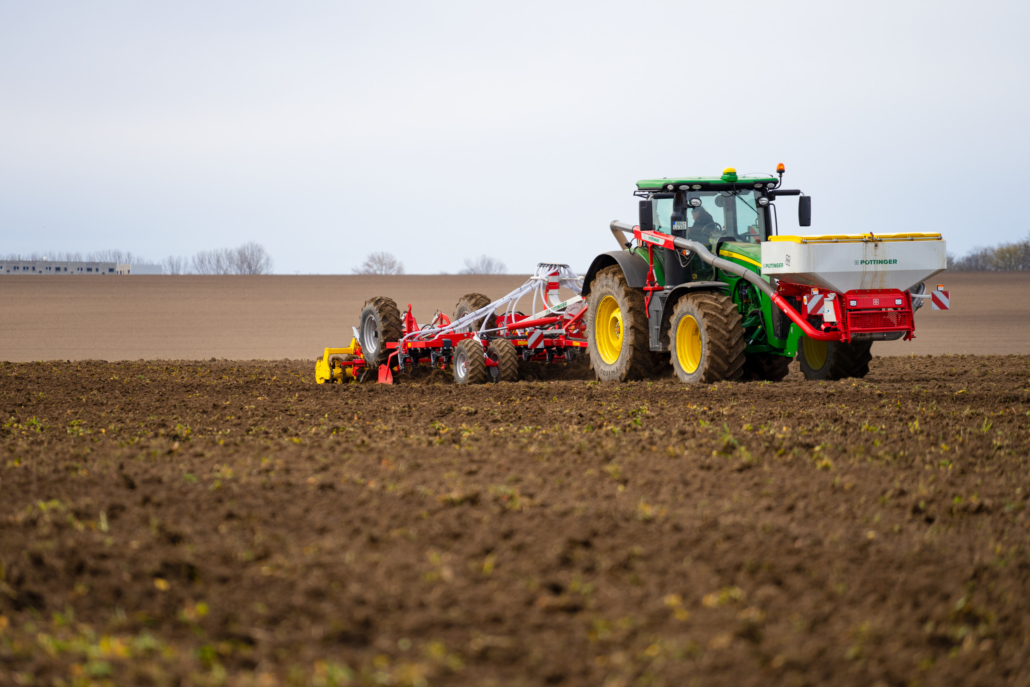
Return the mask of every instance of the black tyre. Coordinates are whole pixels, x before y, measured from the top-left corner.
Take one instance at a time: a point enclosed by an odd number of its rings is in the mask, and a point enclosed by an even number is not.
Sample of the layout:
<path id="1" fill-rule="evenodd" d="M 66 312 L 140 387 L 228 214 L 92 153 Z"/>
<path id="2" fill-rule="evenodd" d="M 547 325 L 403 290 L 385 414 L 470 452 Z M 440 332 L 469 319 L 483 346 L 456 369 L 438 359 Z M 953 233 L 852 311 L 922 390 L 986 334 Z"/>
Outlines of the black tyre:
<path id="1" fill-rule="evenodd" d="M 464 295 L 457 303 L 454 315 L 454 321 L 469 313 L 473 312 L 487 306 L 492 302 L 489 298 L 482 294 L 476 293 Z M 455 331 L 463 332 L 478 331 L 483 323 L 483 319 L 481 318 L 470 325 L 461 328 Z M 486 328 L 491 329 L 496 328 L 496 314 L 492 313 L 486 319 Z"/>
<path id="2" fill-rule="evenodd" d="M 675 304 L 671 318 L 669 334 L 672 363 L 677 376 L 684 383 L 696 384 L 720 381 L 736 381 L 741 377 L 745 360 L 745 342 L 741 316 L 731 298 L 727 295 L 706 292 L 693 294 L 683 297 Z"/>
<path id="3" fill-rule="evenodd" d="M 868 375 L 872 341 L 848 343 L 832 342 L 820 342 L 804 337 L 800 342 L 797 359 L 807 380 L 837 380 L 845 378 L 860 378 Z"/>
<path id="4" fill-rule="evenodd" d="M 385 343 L 399 341 L 403 332 L 401 316 L 396 304 L 392 299 L 384 297 L 375 297 L 365 302 L 361 312 L 359 328 L 360 342 L 363 356 L 367 364 L 367 369 L 373 370 L 386 363 L 390 353 Z"/>
<path id="5" fill-rule="evenodd" d="M 792 358 L 770 353 L 758 353 L 745 356 L 742 379 L 753 381 L 768 381 L 779 382 L 789 374 L 789 368 Z"/>
<path id="6" fill-rule="evenodd" d="M 455 382 L 459 384 L 478 384 L 487 382 L 487 368 L 482 344 L 477 338 L 471 338 L 460 341 L 454 350 L 452 362 L 452 370 Z"/>
<path id="7" fill-rule="evenodd" d="M 621 269 L 618 265 L 599 270 L 591 286 L 586 328 L 591 365 L 598 379 L 602 381 L 622 381 L 647 378 L 653 375 L 655 370 L 655 359 L 650 350 L 643 290 L 630 288 Z"/>
<path id="8" fill-rule="evenodd" d="M 491 382 L 518 382 L 518 353 L 513 343 L 506 339 L 494 339 L 487 348 L 487 356 L 496 363 L 496 367 L 492 366 L 487 367 Z"/>

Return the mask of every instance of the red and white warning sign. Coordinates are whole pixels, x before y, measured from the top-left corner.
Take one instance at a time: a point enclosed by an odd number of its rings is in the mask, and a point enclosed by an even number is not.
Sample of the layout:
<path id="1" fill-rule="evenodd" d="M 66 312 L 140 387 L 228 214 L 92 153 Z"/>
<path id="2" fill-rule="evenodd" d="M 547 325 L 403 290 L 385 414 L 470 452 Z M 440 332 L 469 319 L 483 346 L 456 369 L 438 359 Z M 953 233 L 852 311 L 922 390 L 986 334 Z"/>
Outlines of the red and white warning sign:
<path id="1" fill-rule="evenodd" d="M 528 348 L 544 348 L 544 333 L 540 330 L 535 330 L 529 335 L 527 344 Z"/>
<path id="2" fill-rule="evenodd" d="M 931 301 L 933 310 L 950 310 L 950 292 L 945 290 L 936 290 L 931 292 Z"/>
<path id="3" fill-rule="evenodd" d="M 817 315 L 822 314 L 823 300 L 823 294 L 815 292 L 807 297 L 807 311 L 809 315 Z"/>

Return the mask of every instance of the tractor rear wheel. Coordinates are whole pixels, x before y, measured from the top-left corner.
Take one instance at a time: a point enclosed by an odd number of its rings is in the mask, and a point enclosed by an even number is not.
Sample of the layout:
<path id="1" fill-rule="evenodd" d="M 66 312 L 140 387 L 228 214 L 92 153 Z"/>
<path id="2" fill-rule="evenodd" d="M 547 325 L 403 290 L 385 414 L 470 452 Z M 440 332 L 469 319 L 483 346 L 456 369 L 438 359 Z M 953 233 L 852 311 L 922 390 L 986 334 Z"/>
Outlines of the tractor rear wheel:
<path id="1" fill-rule="evenodd" d="M 518 353 L 513 343 L 506 339 L 495 339 L 488 345 L 487 356 L 498 364 L 487 368 L 492 382 L 518 382 Z"/>
<path id="2" fill-rule="evenodd" d="M 754 381 L 769 381 L 776 382 L 781 381 L 789 374 L 789 368 L 792 358 L 770 353 L 758 353 L 747 355 L 745 360 L 742 379 Z"/>
<path id="3" fill-rule="evenodd" d="M 860 378 L 868 374 L 871 357 L 871 341 L 847 343 L 835 342 L 820 342 L 805 337 L 801 339 L 797 358 L 807 380 L 824 380 L 829 381 L 852 377 Z"/>
<path id="4" fill-rule="evenodd" d="M 454 315 L 454 321 L 465 315 L 476 311 L 487 306 L 492 302 L 487 296 L 477 293 L 473 293 L 464 295 L 457 303 Z M 467 332 L 478 331 L 483 323 L 483 318 L 480 319 L 468 325 L 458 329 L 455 331 L 462 332 Z M 492 329 L 496 328 L 496 314 L 492 313 L 486 319 L 486 329 Z"/>
<path id="5" fill-rule="evenodd" d="M 586 326 L 590 361 L 597 378 L 602 381 L 624 381 L 650 377 L 654 372 L 654 358 L 650 350 L 643 290 L 629 287 L 621 268 L 615 264 L 599 271 L 591 286 Z"/>
<path id="6" fill-rule="evenodd" d="M 679 380 L 689 384 L 709 383 L 719 381 L 736 381 L 741 377 L 745 360 L 745 345 L 742 319 L 731 297 L 721 294 L 706 292 L 692 294 L 682 298 L 676 303 L 671 317 L 669 334 L 672 363 Z"/>
<path id="7" fill-rule="evenodd" d="M 384 297 L 374 297 L 365 302 L 360 317 L 359 329 L 361 350 L 368 369 L 373 370 L 386 363 L 390 353 L 386 346 L 387 342 L 396 342 L 401 338 L 403 329 L 400 312 L 394 300 Z"/>
<path id="8" fill-rule="evenodd" d="M 477 338 L 469 338 L 459 342 L 455 348 L 452 360 L 452 369 L 455 382 L 459 384 L 478 384 L 487 382 L 487 368 L 482 344 Z"/>

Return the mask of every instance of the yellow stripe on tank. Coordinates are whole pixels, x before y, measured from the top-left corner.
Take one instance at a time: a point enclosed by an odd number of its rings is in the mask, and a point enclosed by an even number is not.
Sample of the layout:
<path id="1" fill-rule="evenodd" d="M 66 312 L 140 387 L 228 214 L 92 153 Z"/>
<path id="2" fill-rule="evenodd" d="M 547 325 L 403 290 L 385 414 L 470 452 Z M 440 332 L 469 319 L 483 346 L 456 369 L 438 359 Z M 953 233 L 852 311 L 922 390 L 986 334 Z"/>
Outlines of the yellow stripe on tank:
<path id="1" fill-rule="evenodd" d="M 771 236 L 767 239 L 771 242 L 789 242 L 802 244 L 809 243 L 835 243 L 912 241 L 924 241 L 941 240 L 942 236 L 938 233 L 908 233 L 878 234 L 873 233 L 857 235 L 819 235 L 807 236 L 785 235 Z"/>

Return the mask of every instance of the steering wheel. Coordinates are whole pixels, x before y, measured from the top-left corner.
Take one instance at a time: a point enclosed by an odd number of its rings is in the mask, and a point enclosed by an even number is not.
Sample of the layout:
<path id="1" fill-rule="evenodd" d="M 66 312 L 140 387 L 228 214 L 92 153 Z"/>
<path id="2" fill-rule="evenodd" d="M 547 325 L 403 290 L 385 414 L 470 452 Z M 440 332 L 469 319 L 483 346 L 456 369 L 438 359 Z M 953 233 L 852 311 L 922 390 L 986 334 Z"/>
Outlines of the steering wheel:
<path id="1" fill-rule="evenodd" d="M 688 239 L 701 242 L 709 241 L 711 238 L 723 235 L 723 229 L 721 225 L 715 222 L 711 222 L 700 229 L 691 228 L 688 232 Z"/>

